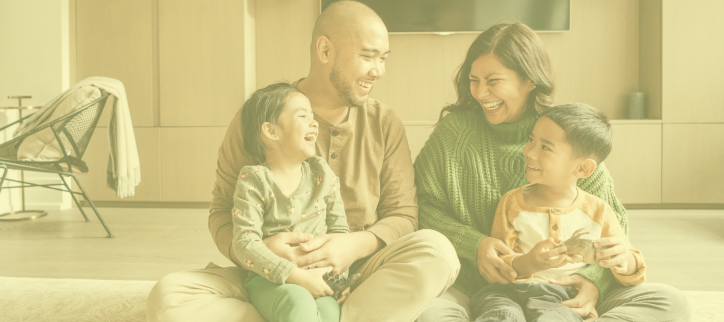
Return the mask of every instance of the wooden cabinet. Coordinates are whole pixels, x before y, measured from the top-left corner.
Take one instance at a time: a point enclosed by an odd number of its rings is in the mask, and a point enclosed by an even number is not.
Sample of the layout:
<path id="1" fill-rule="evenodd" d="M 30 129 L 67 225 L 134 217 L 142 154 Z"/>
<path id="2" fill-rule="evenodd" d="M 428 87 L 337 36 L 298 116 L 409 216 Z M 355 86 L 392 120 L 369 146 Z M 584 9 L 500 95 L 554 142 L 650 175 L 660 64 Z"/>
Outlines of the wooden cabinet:
<path id="1" fill-rule="evenodd" d="M 722 167 L 724 159 L 724 124 L 664 124 L 663 128 L 662 203 L 711 203 L 724 204 L 724 171 Z"/>
<path id="2" fill-rule="evenodd" d="M 243 104 L 245 95 L 245 71 L 244 24 L 245 18 L 244 5 L 245 1 L 197 0 L 159 0 L 159 30 L 158 28 L 160 99 L 160 126 L 227 126 L 229 121 Z"/>
<path id="3" fill-rule="evenodd" d="M 160 129 L 160 165 L 161 201 L 168 202 L 210 202 L 212 189 L 216 178 L 215 173 L 217 165 L 218 151 L 227 127 L 165 127 Z"/>
<path id="4" fill-rule="evenodd" d="M 620 201 L 625 204 L 654 204 L 661 203 L 661 173 L 662 161 L 661 157 L 662 141 L 661 133 L 662 127 L 661 122 L 653 121 L 625 121 L 614 120 L 612 125 L 614 133 L 614 144 L 612 152 L 604 162 L 614 180 L 614 186 L 615 192 Z"/>
<path id="5" fill-rule="evenodd" d="M 152 34 L 153 18 L 151 1 L 137 0 L 112 1 L 108 0 L 75 0 L 75 47 L 75 61 L 77 82 L 91 76 L 101 76 L 115 78 L 124 83 L 128 98 L 131 117 L 135 126 L 154 126 L 154 89 L 153 83 Z M 99 121 L 99 125 L 108 125 L 109 113 L 105 113 L 104 118 Z"/>

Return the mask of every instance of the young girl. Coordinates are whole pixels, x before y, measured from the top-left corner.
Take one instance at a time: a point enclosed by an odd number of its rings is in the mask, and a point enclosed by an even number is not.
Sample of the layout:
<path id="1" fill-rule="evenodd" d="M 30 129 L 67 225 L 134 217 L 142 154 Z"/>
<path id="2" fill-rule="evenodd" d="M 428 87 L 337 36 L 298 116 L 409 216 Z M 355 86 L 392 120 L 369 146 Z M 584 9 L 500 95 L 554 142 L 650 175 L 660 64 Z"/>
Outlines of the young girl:
<path id="1" fill-rule="evenodd" d="M 237 257 L 251 271 L 244 284 L 249 293 L 251 302 L 267 321 L 340 321 L 340 306 L 332 296 L 333 292 L 323 279 L 324 274 L 330 271 L 332 267 L 304 270 L 271 252 L 263 243 L 263 239 L 281 232 L 302 232 L 319 236 L 326 233 L 348 233 L 349 229 L 339 191 L 339 180 L 323 159 L 314 156 L 318 129 L 309 100 L 297 89 L 286 83 L 278 83 L 256 91 L 243 107 L 241 116 L 245 150 L 251 155 L 257 158 L 261 165 L 247 166 L 241 169 L 235 192 L 233 214 L 234 231 L 233 248 Z"/>

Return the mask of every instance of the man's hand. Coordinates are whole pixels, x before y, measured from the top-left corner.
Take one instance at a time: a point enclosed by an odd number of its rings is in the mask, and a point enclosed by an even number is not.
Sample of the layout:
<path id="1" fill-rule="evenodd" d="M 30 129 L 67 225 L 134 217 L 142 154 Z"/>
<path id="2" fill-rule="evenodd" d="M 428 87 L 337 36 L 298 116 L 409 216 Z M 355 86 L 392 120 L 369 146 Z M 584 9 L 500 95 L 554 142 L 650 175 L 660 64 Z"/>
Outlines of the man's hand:
<path id="1" fill-rule="evenodd" d="M 316 269 L 305 270 L 295 267 L 292 271 L 291 275 L 285 280 L 289 283 L 298 285 L 303 287 L 310 292 L 311 295 L 316 299 L 320 297 L 333 295 L 335 293 L 324 280 L 322 276 L 331 270 L 331 267 L 320 268 Z"/>
<path id="2" fill-rule="evenodd" d="M 337 301 L 337 303 L 341 305 L 346 300 L 350 293 L 350 289 L 348 286 L 348 288 L 341 292 L 340 297 Z"/>
<path id="3" fill-rule="evenodd" d="M 373 234 L 365 231 L 346 234 L 341 233 L 337 234 L 327 234 L 307 242 L 300 244 L 300 250 L 309 253 L 297 259 L 297 265 L 301 268 L 332 267 L 335 274 L 340 274 L 344 272 L 357 260 L 370 255 L 377 251 L 384 244 Z"/>
<path id="4" fill-rule="evenodd" d="M 618 237 L 609 237 L 600 239 L 594 243 L 594 247 L 598 248 L 595 258 L 598 265 L 602 267 L 609 268 L 616 273 L 624 275 L 630 275 L 636 272 L 637 266 L 636 260 L 632 253 L 623 239 Z"/>
<path id="5" fill-rule="evenodd" d="M 282 232 L 263 240 L 263 242 L 268 249 L 278 256 L 288 260 L 299 267 L 298 259 L 307 253 L 296 246 L 291 246 L 291 244 L 297 244 L 306 242 L 313 239 L 313 234 L 305 234 L 301 232 Z"/>
<path id="6" fill-rule="evenodd" d="M 549 238 L 548 239 L 538 242 L 528 253 L 517 258 L 513 262 L 513 266 L 519 276 L 529 276 L 541 271 L 561 267 L 568 264 L 566 254 L 565 256 L 566 246 L 556 247 L 560 241 Z"/>
<path id="7" fill-rule="evenodd" d="M 568 286 L 572 286 L 578 290 L 578 294 L 575 298 L 562 302 L 562 304 L 570 308 L 586 321 L 593 320 L 599 317 L 595 309 L 599 296 L 599 291 L 593 283 L 581 275 L 575 274 L 550 281 L 553 284 Z"/>
<path id="8" fill-rule="evenodd" d="M 480 243 L 477 250 L 477 266 L 480 274 L 490 283 L 495 283 L 506 284 L 510 282 L 499 272 L 502 271 L 506 271 L 508 275 L 515 277 L 518 276 L 514 269 L 499 257 L 499 255 L 506 255 L 514 253 L 507 245 L 497 238 L 489 237 L 485 237 Z"/>

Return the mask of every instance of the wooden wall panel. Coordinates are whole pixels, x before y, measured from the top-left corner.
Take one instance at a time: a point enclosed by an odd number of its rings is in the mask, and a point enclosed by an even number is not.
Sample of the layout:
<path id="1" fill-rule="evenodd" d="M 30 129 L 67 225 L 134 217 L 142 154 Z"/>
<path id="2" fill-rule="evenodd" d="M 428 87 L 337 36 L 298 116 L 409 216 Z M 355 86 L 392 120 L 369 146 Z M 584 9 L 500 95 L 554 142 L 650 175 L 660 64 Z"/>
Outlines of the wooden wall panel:
<path id="1" fill-rule="evenodd" d="M 107 187 L 107 181 L 106 177 L 109 153 L 108 127 L 98 127 L 95 131 L 83 159 L 89 167 L 89 173 L 77 176 L 93 201 L 160 201 L 159 128 L 149 127 L 138 127 L 134 128 L 141 169 L 141 183 L 136 188 L 134 196 L 120 199 L 113 190 Z"/>
<path id="2" fill-rule="evenodd" d="M 211 198 L 211 193 L 215 179 L 215 172 L 217 165 L 218 151 L 227 127 L 166 127 L 160 129 L 160 155 L 161 201 L 176 201 L 191 202 L 198 201 L 209 202 Z"/>
<path id="3" fill-rule="evenodd" d="M 187 0 L 183 1 L 161 0 L 159 4 L 159 44 L 160 118 L 160 126 L 226 126 L 233 115 L 241 107 L 244 97 L 244 1 L 218 0 Z"/>
<path id="4" fill-rule="evenodd" d="M 662 16 L 662 0 L 640 0 L 639 58 L 640 82 L 640 86 L 639 91 L 645 93 L 646 106 L 647 110 L 646 117 L 652 119 L 661 119 L 662 71 Z"/>
<path id="5" fill-rule="evenodd" d="M 572 0 L 572 32 L 539 33 L 551 56 L 554 70 L 558 78 L 556 101 L 560 103 L 578 101 L 588 103 L 604 111 L 611 118 L 623 118 L 627 116 L 627 93 L 639 90 L 639 2 L 627 0 L 595 1 Z M 402 120 L 436 120 L 442 107 L 455 101 L 455 97 L 452 76 L 458 65 L 462 63 L 465 53 L 477 34 L 456 34 L 447 36 L 431 35 L 399 35 L 390 35 L 390 47 L 392 52 L 387 63 L 386 74 L 375 87 L 372 95 L 397 110 Z M 257 81 L 259 87 L 281 80 L 295 80 L 306 75 L 309 67 L 309 45 L 314 22 L 319 12 L 319 1 L 309 0 L 291 2 L 281 0 L 257 1 Z"/>
<path id="6" fill-rule="evenodd" d="M 284 81 L 292 82 L 307 76 L 310 65 L 310 53 L 311 34 L 315 23 L 320 11 L 320 0 L 299 0 L 295 1 L 281 0 L 264 0 L 256 2 L 256 59 L 257 87 L 262 88 L 273 83 Z"/>
<path id="7" fill-rule="evenodd" d="M 724 159 L 724 124 L 664 124 L 663 125 L 663 140 L 662 203 L 724 203 L 724 171 L 722 167 Z"/>
<path id="8" fill-rule="evenodd" d="M 154 96 L 152 82 L 152 2 L 145 0 L 126 0 L 122 1 L 104 0 L 76 0 L 75 6 L 76 30 L 76 77 L 78 81 L 91 76 L 104 76 L 118 79 L 124 83 L 128 99 L 131 116 L 134 126 L 153 126 L 153 104 Z M 100 120 L 100 125 L 108 125 L 108 118 Z"/>
<path id="9" fill-rule="evenodd" d="M 662 47 L 663 75 L 663 121 L 668 123 L 709 122 L 724 123 L 724 61 L 724 37 L 719 32 L 724 29 L 724 19 L 720 18 L 724 10 L 724 1 L 716 0 L 704 0 L 693 2 L 664 0 L 662 9 L 663 33 Z"/>
<path id="10" fill-rule="evenodd" d="M 614 147 L 608 158 L 604 161 L 614 180 L 615 193 L 621 202 L 627 204 L 644 204 L 661 203 L 661 173 L 662 161 L 661 157 L 662 145 L 662 124 L 617 124 L 613 123 L 612 127 L 614 132 Z"/>
<path id="11" fill-rule="evenodd" d="M 625 119 L 628 115 L 628 94 L 639 90 L 639 2 L 629 0 L 597 1 L 572 0 L 571 5 L 571 31 L 567 33 L 539 33 L 552 59 L 553 69 L 557 79 L 557 93 L 555 97 L 556 104 L 572 102 L 581 102 L 589 104 L 605 112 L 608 117 L 614 119 Z"/>

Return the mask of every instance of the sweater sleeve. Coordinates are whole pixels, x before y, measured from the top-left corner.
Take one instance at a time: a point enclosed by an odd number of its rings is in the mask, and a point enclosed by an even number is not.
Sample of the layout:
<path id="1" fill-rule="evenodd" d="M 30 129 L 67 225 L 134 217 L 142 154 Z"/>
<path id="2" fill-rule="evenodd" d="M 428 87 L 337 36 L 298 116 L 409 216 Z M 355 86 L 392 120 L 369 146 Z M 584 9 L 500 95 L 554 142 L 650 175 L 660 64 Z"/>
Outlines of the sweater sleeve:
<path id="1" fill-rule="evenodd" d="M 266 199 L 262 196 L 269 195 L 269 187 L 256 171 L 249 167 L 245 167 L 241 171 L 234 195 L 234 206 L 232 211 L 234 228 L 233 248 L 237 257 L 247 268 L 274 283 L 283 284 L 290 274 L 295 266 L 291 262 L 276 255 L 267 248 L 262 241 L 263 237 L 262 227 L 264 223 L 265 215 L 266 203 L 273 202 L 270 197 Z"/>
<path id="2" fill-rule="evenodd" d="M 420 228 L 433 229 L 445 235 L 451 242 L 460 258 L 469 261 L 472 265 L 477 266 L 477 248 L 481 241 L 488 236 L 470 225 L 464 224 L 454 209 L 447 185 L 451 182 L 450 178 L 454 177 L 454 174 L 449 172 L 456 167 L 448 163 L 456 162 L 456 158 L 450 156 L 448 146 L 444 139 L 448 136 L 452 136 L 451 129 L 443 123 L 436 127 L 415 161 L 415 181 L 418 191 L 419 216 Z"/>
<path id="3" fill-rule="evenodd" d="M 624 233 L 628 234 L 628 226 L 626 210 L 616 197 L 614 191 L 613 181 L 604 163 L 600 163 L 592 175 L 585 179 L 579 180 L 578 185 L 581 189 L 600 198 L 610 206 L 615 214 Z M 604 268 L 598 265 L 591 264 L 575 272 L 594 283 L 598 289 L 600 298 L 604 297 L 612 287 L 616 285 L 617 283 L 610 269 Z"/>

